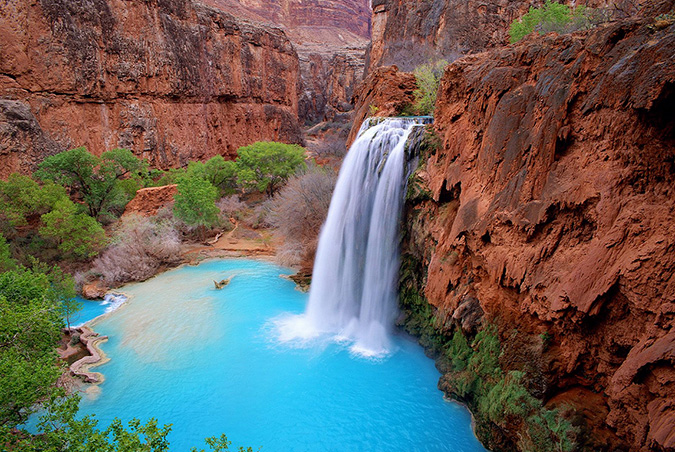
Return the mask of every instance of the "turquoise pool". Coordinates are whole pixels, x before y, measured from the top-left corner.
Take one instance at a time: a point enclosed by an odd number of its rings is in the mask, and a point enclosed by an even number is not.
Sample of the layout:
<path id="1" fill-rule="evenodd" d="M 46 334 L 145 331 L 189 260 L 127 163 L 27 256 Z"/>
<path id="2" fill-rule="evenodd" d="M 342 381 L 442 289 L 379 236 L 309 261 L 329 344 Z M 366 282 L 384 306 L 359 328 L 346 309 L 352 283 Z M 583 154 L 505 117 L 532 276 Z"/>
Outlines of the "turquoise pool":
<path id="1" fill-rule="evenodd" d="M 279 276 L 291 271 L 269 263 L 251 260 L 211 260 L 196 266 L 187 266 L 164 273 L 146 282 L 124 287 L 131 300 L 110 315 L 93 322 L 95 330 L 111 338 L 102 347 L 112 361 L 95 369 L 107 377 L 98 389 L 87 391 L 81 403 L 81 414 L 95 413 L 103 425 L 116 416 L 123 419 L 156 417 L 160 423 L 173 423 L 173 430 L 169 437 L 173 451 L 187 451 L 193 446 L 203 447 L 203 438 L 226 433 L 235 446 L 262 446 L 263 452 L 318 451 L 485 451 L 472 433 L 470 413 L 461 405 L 445 400 L 436 386 L 440 374 L 413 339 L 403 335 L 393 337 L 394 352 L 382 359 L 369 359 L 353 355 L 345 344 L 319 339 L 301 346 L 278 341 L 276 319 L 304 311 L 308 295 L 295 290 L 295 284 Z M 232 282 L 222 290 L 215 290 L 212 282 L 233 276 Z"/>

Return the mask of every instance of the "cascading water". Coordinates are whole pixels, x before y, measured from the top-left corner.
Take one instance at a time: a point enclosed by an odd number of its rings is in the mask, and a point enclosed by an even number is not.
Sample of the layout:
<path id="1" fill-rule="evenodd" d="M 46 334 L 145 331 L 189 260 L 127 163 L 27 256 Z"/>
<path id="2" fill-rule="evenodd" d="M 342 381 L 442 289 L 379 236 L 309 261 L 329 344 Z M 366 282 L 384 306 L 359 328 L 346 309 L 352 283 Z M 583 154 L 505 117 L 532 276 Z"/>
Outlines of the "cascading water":
<path id="1" fill-rule="evenodd" d="M 397 298 L 396 283 L 399 265 L 399 223 L 404 199 L 403 192 L 407 178 L 405 149 L 407 141 L 414 127 L 429 122 L 429 118 L 387 118 L 373 125 L 374 120 L 367 120 L 344 160 L 331 202 L 327 219 L 320 236 L 315 262 L 308 306 L 301 325 L 295 323 L 291 337 L 297 334 L 299 328 L 305 329 L 299 335 L 306 337 L 329 333 L 354 342 L 352 350 L 362 355 L 375 356 L 386 354 L 389 349 L 389 332 L 397 314 Z"/>

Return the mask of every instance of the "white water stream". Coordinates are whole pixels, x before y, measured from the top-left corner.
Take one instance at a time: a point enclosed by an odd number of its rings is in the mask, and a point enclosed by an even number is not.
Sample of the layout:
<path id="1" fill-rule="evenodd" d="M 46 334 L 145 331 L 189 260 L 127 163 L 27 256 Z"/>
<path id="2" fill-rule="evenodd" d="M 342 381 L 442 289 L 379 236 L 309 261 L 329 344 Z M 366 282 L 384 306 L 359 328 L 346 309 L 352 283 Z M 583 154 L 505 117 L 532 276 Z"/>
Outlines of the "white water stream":
<path id="1" fill-rule="evenodd" d="M 282 329 L 282 338 L 290 339 L 298 337 L 307 338 L 328 334 L 353 343 L 352 351 L 367 356 L 380 356 L 388 353 L 390 348 L 389 334 L 397 314 L 397 295 L 396 284 L 399 266 L 399 228 L 407 175 L 405 153 L 406 142 L 414 127 L 427 122 L 427 118 L 388 118 L 372 126 L 368 120 L 363 125 L 356 140 L 350 149 L 342 165 L 326 221 L 321 233 L 315 262 L 308 306 L 304 317 L 287 323 Z"/>

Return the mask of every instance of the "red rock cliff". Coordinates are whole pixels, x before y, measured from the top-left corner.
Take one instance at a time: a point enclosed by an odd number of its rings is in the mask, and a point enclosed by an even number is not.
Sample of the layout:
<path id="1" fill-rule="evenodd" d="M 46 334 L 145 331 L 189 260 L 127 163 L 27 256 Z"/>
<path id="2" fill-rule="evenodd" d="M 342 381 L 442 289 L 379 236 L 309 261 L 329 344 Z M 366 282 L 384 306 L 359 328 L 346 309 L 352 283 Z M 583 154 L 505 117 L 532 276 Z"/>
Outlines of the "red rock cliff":
<path id="1" fill-rule="evenodd" d="M 545 2 L 541 0 L 501 0 L 486 2 L 470 0 L 435 0 L 429 1 L 407 0 L 373 0 L 372 42 L 367 63 L 369 71 L 379 66 L 396 64 L 401 70 L 410 71 L 419 65 L 431 60 L 445 59 L 451 61 L 462 55 L 478 52 L 508 43 L 508 32 L 511 22 L 526 13 L 531 6 L 540 6 Z M 607 0 L 582 0 L 573 3 L 595 6 L 607 4 Z M 573 2 L 562 0 L 560 4 Z"/>
<path id="2" fill-rule="evenodd" d="M 346 120 L 345 113 L 353 108 L 351 99 L 355 86 L 362 80 L 365 64 L 365 52 L 369 43 L 371 14 L 370 0 L 277 0 L 270 1 L 250 0 L 207 0 L 208 3 L 238 16 L 276 24 L 282 27 L 294 44 L 300 58 L 301 78 L 299 82 L 299 117 L 304 123 L 311 124 L 324 120 Z"/>
<path id="3" fill-rule="evenodd" d="M 524 370 L 534 392 L 549 406 L 572 405 L 591 429 L 585 446 L 592 450 L 675 451 L 675 63 L 675 22 L 642 19 L 608 25 L 585 34 L 530 38 L 519 44 L 460 59 L 448 67 L 443 79 L 436 111 L 436 127 L 443 143 L 417 174 L 430 191 L 431 200 L 418 200 L 408 207 L 406 253 L 422 262 L 422 288 L 441 329 L 465 328 L 469 333 L 478 324 L 495 323 L 506 349 L 500 360 L 503 368 Z M 541 334 L 550 335 L 550 344 L 542 346 Z"/>
<path id="4" fill-rule="evenodd" d="M 281 30 L 240 20 L 229 14 L 188 0 L 94 0 L 90 2 L 9 0 L 0 13 L 0 177 L 12 171 L 28 171 L 46 155 L 82 144 L 96 154 L 115 147 L 126 147 L 160 167 L 183 165 L 187 160 L 207 158 L 217 154 L 233 156 L 238 147 L 259 140 L 301 141 L 297 118 L 298 57 L 290 42 Z"/>
<path id="5" fill-rule="evenodd" d="M 303 27 L 320 28 L 327 27 L 354 34 L 366 39 L 370 38 L 370 0 L 208 0 L 208 2 L 226 10 L 231 9 L 235 12 L 253 19 L 279 24 L 290 30 L 296 30 Z"/>

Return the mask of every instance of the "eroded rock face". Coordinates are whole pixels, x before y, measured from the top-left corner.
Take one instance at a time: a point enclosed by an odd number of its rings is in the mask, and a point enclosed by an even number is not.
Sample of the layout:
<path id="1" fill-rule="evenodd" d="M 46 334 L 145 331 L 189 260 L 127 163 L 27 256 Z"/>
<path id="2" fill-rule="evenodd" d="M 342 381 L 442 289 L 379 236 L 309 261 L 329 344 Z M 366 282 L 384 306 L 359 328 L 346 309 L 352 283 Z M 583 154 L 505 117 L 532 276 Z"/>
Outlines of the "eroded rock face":
<path id="1" fill-rule="evenodd" d="M 178 186 L 174 184 L 164 186 L 144 188 L 137 191 L 135 196 L 126 206 L 122 217 L 127 217 L 131 215 L 137 215 L 147 217 L 156 215 L 160 210 L 173 204 L 175 195 L 178 193 Z"/>
<path id="2" fill-rule="evenodd" d="M 280 29 L 241 21 L 230 14 L 187 0 L 94 0 L 83 2 L 44 0 L 33 2 L 10 0 L 0 11 L 0 89 L 3 105 L 0 114 L 14 116 L 2 124 L 1 176 L 25 168 L 49 153 L 83 145 L 96 154 L 117 147 L 125 147 L 159 167 L 178 166 L 191 159 L 203 159 L 218 154 L 233 156 L 238 147 L 259 140 L 302 141 L 297 119 L 297 86 L 299 63 L 294 47 Z M 39 145 L 27 148 L 26 141 L 35 141 Z M 20 119 L 12 113 L 21 110 Z M 29 150 L 28 160 L 21 154 Z M 27 140 L 21 134 L 30 134 Z"/>
<path id="3" fill-rule="evenodd" d="M 434 60 L 445 59 L 450 62 L 463 55 L 482 51 L 507 44 L 510 24 L 528 11 L 530 7 L 539 7 L 545 3 L 540 0 L 501 0 L 486 2 L 481 2 L 470 0 L 440 0 L 428 1 L 406 0 L 373 0 L 372 42 L 367 61 L 368 71 L 380 66 L 396 64 L 404 71 L 410 71 L 419 65 Z M 604 0 L 584 0 L 573 2 L 562 0 L 558 3 L 590 5 L 594 7 L 603 6 L 611 2 Z"/>
<path id="4" fill-rule="evenodd" d="M 354 96 L 355 108 L 354 121 L 347 142 L 349 148 L 357 136 L 364 119 L 369 116 L 386 117 L 399 115 L 403 109 L 414 101 L 414 91 L 418 88 L 413 74 L 400 71 L 395 65 L 376 69 L 358 86 Z"/>
<path id="5" fill-rule="evenodd" d="M 298 85 L 300 121 L 308 125 L 323 121 L 346 121 L 345 113 L 353 108 L 351 98 L 354 88 L 362 79 L 365 66 L 365 54 L 370 38 L 370 23 L 371 17 L 370 0 L 274 0 L 270 1 L 250 0 L 207 0 L 208 3 L 238 16 L 275 24 L 282 27 L 293 43 L 299 55 L 301 75 Z"/>
<path id="6" fill-rule="evenodd" d="M 461 328 L 468 301 L 480 304 L 469 312 L 482 312 L 482 322 L 496 324 L 506 344 L 516 331 L 520 338 L 550 335 L 550 345 L 528 349 L 528 378 L 535 381 L 539 398 L 552 405 L 571 403 L 593 429 L 589 442 L 599 449 L 617 447 L 636 451 L 675 450 L 675 242 L 675 24 L 654 26 L 654 21 L 642 19 L 612 24 L 584 34 L 530 38 L 519 44 L 463 58 L 449 66 L 443 79 L 436 111 L 436 125 L 443 144 L 430 155 L 419 175 L 432 197 L 408 206 L 406 252 L 415 256 L 426 268 L 424 295 L 433 306 L 440 323 Z M 502 364 L 508 369 L 522 369 L 523 351 L 506 349 Z"/>
<path id="7" fill-rule="evenodd" d="M 281 25 L 291 30 L 299 29 L 304 27 L 319 28 L 324 27 L 351 33 L 366 39 L 370 38 L 370 0 L 208 0 L 208 3 L 213 4 L 226 11 L 231 9 L 238 14 L 257 20 L 265 21 Z"/>

